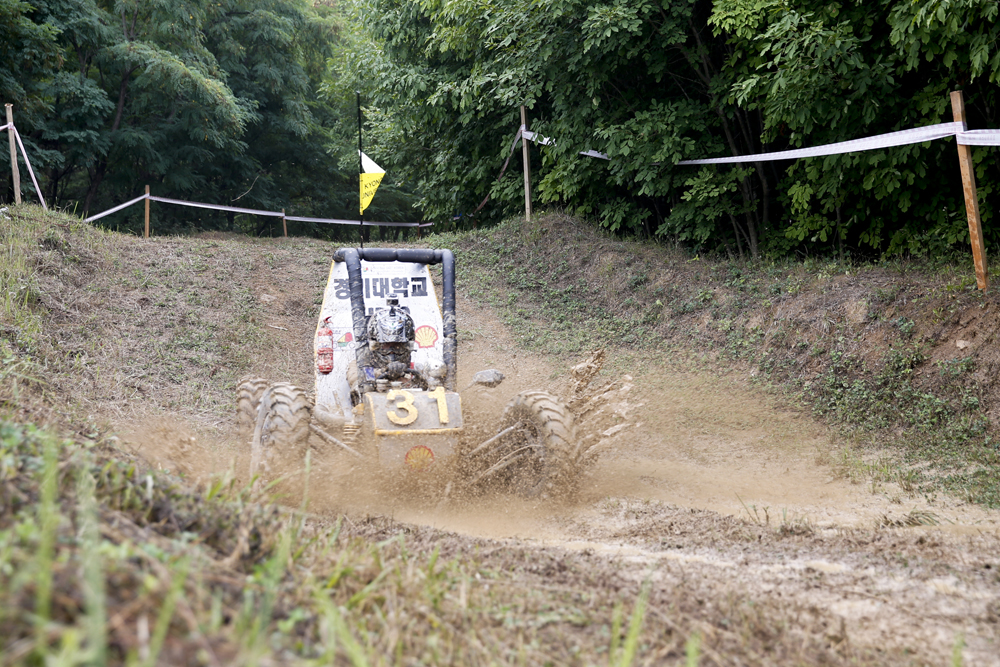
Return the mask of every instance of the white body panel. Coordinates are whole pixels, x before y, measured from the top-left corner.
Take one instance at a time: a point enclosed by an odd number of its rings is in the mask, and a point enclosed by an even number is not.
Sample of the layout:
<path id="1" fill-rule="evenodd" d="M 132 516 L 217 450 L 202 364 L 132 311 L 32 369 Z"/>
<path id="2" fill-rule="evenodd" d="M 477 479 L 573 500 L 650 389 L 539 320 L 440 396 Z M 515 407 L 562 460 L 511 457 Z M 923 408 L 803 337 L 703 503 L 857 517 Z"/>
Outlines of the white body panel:
<path id="1" fill-rule="evenodd" d="M 386 307 L 386 297 L 398 298 L 400 306 L 407 307 L 414 323 L 418 348 L 411 353 L 411 362 L 416 366 L 436 367 L 443 365 L 443 348 L 442 341 L 443 323 L 440 309 L 427 264 L 399 262 L 362 262 L 361 266 L 364 288 L 366 315 L 371 315 L 376 308 Z M 317 327 L 317 332 L 328 317 L 334 340 L 334 366 L 332 372 L 324 374 L 316 370 L 316 336 L 314 336 L 314 372 L 316 376 L 316 405 L 325 407 L 328 411 L 341 414 L 349 421 L 353 416 L 347 372 L 350 362 L 355 360 L 355 347 L 347 267 L 345 262 L 332 262 Z"/>

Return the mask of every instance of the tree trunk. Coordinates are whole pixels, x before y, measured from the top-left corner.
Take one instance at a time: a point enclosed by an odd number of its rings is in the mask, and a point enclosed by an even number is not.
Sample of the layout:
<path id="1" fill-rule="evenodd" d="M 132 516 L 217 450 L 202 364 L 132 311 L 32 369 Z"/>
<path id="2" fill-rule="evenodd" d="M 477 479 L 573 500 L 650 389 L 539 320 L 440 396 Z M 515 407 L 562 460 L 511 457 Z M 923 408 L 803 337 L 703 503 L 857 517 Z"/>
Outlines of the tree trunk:
<path id="1" fill-rule="evenodd" d="M 90 208 L 97 191 L 102 183 L 107 167 L 107 160 L 103 159 L 98 164 L 96 168 L 90 173 L 90 182 L 87 193 L 85 197 L 83 214 L 85 218 L 89 214 Z"/>
<path id="2" fill-rule="evenodd" d="M 91 179 L 85 199 L 84 206 L 84 215 L 86 216 L 107 171 L 107 155 L 98 164 L 98 166 L 91 175 Z M 114 120 L 110 133 L 112 137 L 119 128 L 122 121 L 127 93 L 128 84 L 131 76 L 137 68 L 133 67 L 123 72 L 123 76 L 119 88 L 119 97 Z"/>

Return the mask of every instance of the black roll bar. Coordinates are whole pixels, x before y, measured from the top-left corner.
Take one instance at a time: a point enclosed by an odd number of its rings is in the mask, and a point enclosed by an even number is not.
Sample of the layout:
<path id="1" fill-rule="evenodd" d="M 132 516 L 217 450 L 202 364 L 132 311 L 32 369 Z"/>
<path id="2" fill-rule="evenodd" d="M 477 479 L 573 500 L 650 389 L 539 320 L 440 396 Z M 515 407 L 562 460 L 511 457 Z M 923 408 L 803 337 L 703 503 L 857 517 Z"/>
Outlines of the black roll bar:
<path id="1" fill-rule="evenodd" d="M 360 379 L 366 385 L 363 368 L 374 366 L 369 349 L 365 324 L 366 308 L 364 302 L 363 281 L 361 273 L 361 261 L 376 262 L 390 262 L 394 261 L 442 265 L 443 279 L 442 283 L 443 327 L 442 337 L 443 357 L 447 372 L 444 385 L 447 391 L 457 391 L 457 333 L 455 285 L 455 261 L 453 251 L 445 249 L 340 248 L 334 254 L 334 262 L 345 262 L 347 266 L 356 357 Z"/>

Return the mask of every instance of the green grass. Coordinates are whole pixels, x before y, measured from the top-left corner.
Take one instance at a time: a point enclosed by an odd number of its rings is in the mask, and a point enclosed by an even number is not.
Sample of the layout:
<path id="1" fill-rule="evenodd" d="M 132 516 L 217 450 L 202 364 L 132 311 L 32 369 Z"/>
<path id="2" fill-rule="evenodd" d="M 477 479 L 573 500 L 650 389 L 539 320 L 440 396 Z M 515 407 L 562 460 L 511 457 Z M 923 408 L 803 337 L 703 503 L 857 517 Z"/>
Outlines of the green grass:
<path id="1" fill-rule="evenodd" d="M 41 208 L 31 206 L 11 207 L 0 222 L 0 236 L 3 240 L 0 256 L 0 403 L 7 401 L 18 404 L 26 387 L 39 384 L 41 373 L 37 359 L 32 353 L 37 350 L 38 339 L 44 325 L 44 320 L 34 307 L 39 298 L 36 267 L 32 263 L 32 248 L 49 240 L 45 233 L 49 223 Z"/>
<path id="2" fill-rule="evenodd" d="M 41 209 L 23 206 L 10 209 L 6 215 L 10 219 L 2 221 L 3 237 L 3 249 L 0 253 L 0 323 L 11 331 L 16 341 L 28 346 L 42 329 L 42 319 L 30 308 L 37 299 L 37 289 L 35 272 L 31 262 L 30 246 L 43 242 L 46 238 L 40 238 L 41 232 L 49 222 L 40 217 Z"/>

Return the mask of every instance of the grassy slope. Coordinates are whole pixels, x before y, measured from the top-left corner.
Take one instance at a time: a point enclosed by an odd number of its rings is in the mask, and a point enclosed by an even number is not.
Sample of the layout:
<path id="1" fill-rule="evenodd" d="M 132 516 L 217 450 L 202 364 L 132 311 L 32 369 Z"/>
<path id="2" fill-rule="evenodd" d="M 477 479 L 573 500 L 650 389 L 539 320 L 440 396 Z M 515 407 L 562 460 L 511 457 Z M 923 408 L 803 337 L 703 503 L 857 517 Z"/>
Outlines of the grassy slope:
<path id="1" fill-rule="evenodd" d="M 45 423 L 47 432 L 7 423 L 0 430 L 0 648 L 3 664 L 79 663 L 246 664 L 261 662 L 369 663 L 476 664 L 629 664 L 634 653 L 644 662 L 679 661 L 700 653 L 710 662 L 828 664 L 905 662 L 904 655 L 861 652 L 844 639 L 831 644 L 824 621 L 790 603 L 733 595 L 704 604 L 714 593 L 703 578 L 683 576 L 652 595 L 644 613 L 641 591 L 646 572 L 642 564 L 627 566 L 593 554 L 538 550 L 396 525 L 392 521 L 350 518 L 331 524 L 257 502 L 225 476 L 194 490 L 111 447 L 87 409 L 96 391 L 104 402 L 147 392 L 167 407 L 173 402 L 194 416 L 226 410 L 204 386 L 231 386 L 245 357 L 271 342 L 269 329 L 246 300 L 220 298 L 248 290 L 252 267 L 265 276 L 269 257 L 324 253 L 306 240 L 252 249 L 243 241 L 173 239 L 146 245 L 25 206 L 0 225 L 8 250 L 0 265 L 3 293 L 0 398 L 7 419 Z M 591 235 L 580 226 L 549 222 L 536 237 L 519 240 L 516 224 L 483 235 L 455 239 L 468 270 L 478 265 L 481 279 L 502 274 L 512 289 L 566 309 L 537 311 L 558 331 L 548 339 L 526 335 L 526 342 L 569 351 L 593 342 L 576 334 L 581 320 L 605 335 L 634 335 L 649 303 L 601 309 L 601 293 L 623 280 L 654 295 L 664 255 Z M 804 538 L 705 513 L 667 512 L 677 544 L 765 544 L 797 554 Z M 646 277 L 598 268 L 607 283 L 583 299 L 563 279 L 583 266 L 557 254 L 589 239 L 639 266 Z M 857 535 L 849 547 L 872 561 L 884 558 L 876 536 Z M 653 317 L 645 327 L 681 332 L 667 339 L 678 346 L 693 335 L 682 317 L 673 326 Z M 685 316 L 701 318 L 719 296 L 703 297 Z M 154 316 L 175 322 L 170 334 L 148 324 Z M 238 323 L 244 335 L 233 337 L 213 319 Z M 558 259 L 529 255 L 525 240 Z M 212 261 L 225 269 L 223 282 L 204 266 Z M 664 308 L 684 301 L 657 296 Z M 482 298 L 499 297 L 478 283 Z M 126 340 L 147 333 L 145 346 Z M 308 298 L 292 307 L 312 308 Z M 128 390 L 130 379 L 147 383 Z M 908 550 L 905 539 L 893 551 Z"/>
<path id="2" fill-rule="evenodd" d="M 1000 349 L 996 346 L 1000 320 L 1000 297 L 994 289 L 984 294 L 975 289 L 972 266 L 933 266 L 915 261 L 859 266 L 829 260 L 760 264 L 702 259 L 677 250 L 616 240 L 566 216 L 549 213 L 528 224 L 516 219 L 487 232 L 447 237 L 462 259 L 467 291 L 495 306 L 522 335 L 522 343 L 559 355 L 611 344 L 631 348 L 666 362 L 727 372 L 731 368 L 776 388 L 819 415 L 842 425 L 861 446 L 842 461 L 848 475 L 902 483 L 903 488 L 932 495 L 942 489 L 973 502 L 1000 508 Z M 874 462 L 865 453 L 888 447 L 892 455 Z"/>

